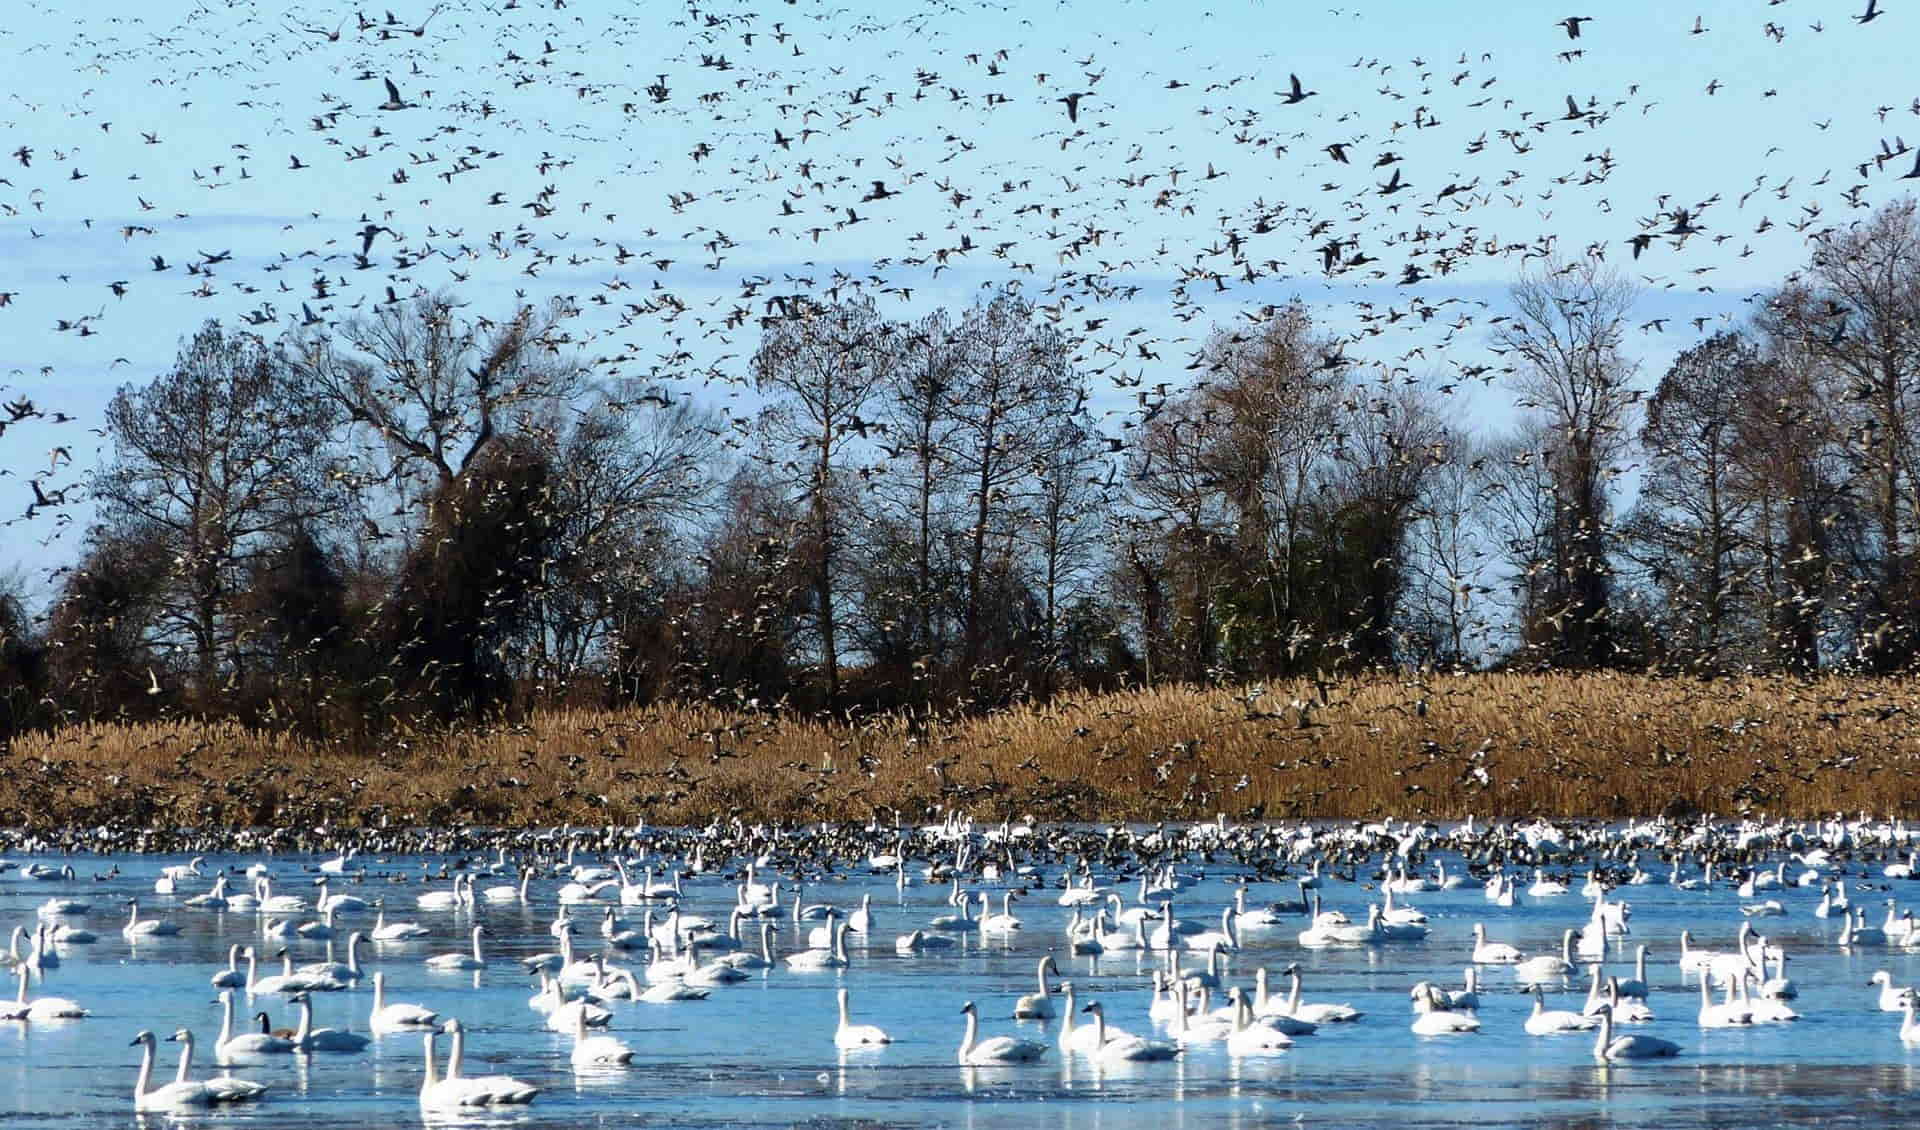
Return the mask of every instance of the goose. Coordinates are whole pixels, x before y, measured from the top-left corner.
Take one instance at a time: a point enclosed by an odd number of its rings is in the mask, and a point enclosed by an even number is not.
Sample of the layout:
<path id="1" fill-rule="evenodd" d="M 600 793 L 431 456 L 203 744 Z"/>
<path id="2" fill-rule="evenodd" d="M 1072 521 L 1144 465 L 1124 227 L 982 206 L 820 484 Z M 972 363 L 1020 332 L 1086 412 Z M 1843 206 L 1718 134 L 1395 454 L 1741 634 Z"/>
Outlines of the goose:
<path id="1" fill-rule="evenodd" d="M 130 941 L 142 938 L 172 936 L 180 933 L 180 927 L 171 921 L 163 919 L 149 919 L 143 920 L 138 917 L 138 900 L 129 898 L 127 902 L 129 909 L 129 920 L 122 930 L 123 936 Z"/>
<path id="2" fill-rule="evenodd" d="M 1703 977 L 1700 983 L 1700 1008 L 1698 1014 L 1698 1025 L 1703 1028 L 1738 1027 L 1750 1025 L 1753 1021 L 1752 1011 L 1736 999 L 1735 984 L 1729 983 L 1727 1001 L 1719 1003 L 1712 1002 L 1708 980 Z"/>
<path id="3" fill-rule="evenodd" d="M 391 942 L 404 941 L 427 936 L 431 932 L 428 928 L 413 922 L 390 922 L 386 920 L 383 900 L 376 899 L 374 904 L 376 909 L 376 922 L 368 934 L 375 942 Z"/>
<path id="4" fill-rule="evenodd" d="M 238 958 L 242 948 L 238 943 L 230 944 L 227 968 L 212 975 L 211 984 L 216 988 L 236 988 L 246 985 L 246 975 L 238 968 Z"/>
<path id="5" fill-rule="evenodd" d="M 1019 997 L 1014 1007 L 1012 1016 L 1016 1019 L 1052 1019 L 1056 1014 L 1048 976 L 1051 970 L 1057 977 L 1058 971 L 1052 955 L 1048 954 L 1039 959 L 1037 975 L 1037 992 Z"/>
<path id="6" fill-rule="evenodd" d="M 979 922 L 979 930 L 984 933 L 1007 934 L 1022 929 L 1022 921 L 1012 913 L 1012 905 L 1017 893 L 1011 890 L 1003 893 L 1003 907 L 1001 913 L 984 915 Z"/>
<path id="7" fill-rule="evenodd" d="M 1180 1054 L 1180 1048 L 1175 1044 L 1122 1033 L 1110 1033 L 1106 1027 L 1103 1005 L 1095 1000 L 1082 1007 L 1080 1012 L 1092 1014 L 1095 1034 L 1093 1038 L 1094 1049 L 1087 1056 L 1098 1063 L 1154 1062 L 1172 1060 Z"/>
<path id="8" fill-rule="evenodd" d="M 400 1031 L 409 1031 L 433 1025 L 438 1021 L 438 1014 L 418 1004 L 399 1002 L 388 1003 L 386 999 L 386 981 L 384 972 L 376 972 L 372 978 L 373 998 L 369 1019 L 369 1029 L 376 1035 Z"/>
<path id="9" fill-rule="evenodd" d="M 1476 964 L 1517 964 L 1525 960 L 1524 954 L 1511 944 L 1496 942 L 1488 942 L 1485 937 L 1485 928 L 1483 924 L 1476 922 L 1473 927 L 1474 944 L 1470 960 Z"/>
<path id="10" fill-rule="evenodd" d="M 891 1043 L 891 1037 L 882 1029 L 873 1025 L 855 1025 L 849 1022 L 849 992 L 843 987 L 837 990 L 838 1020 L 834 1041 L 836 1046 L 843 1049 L 869 1047 Z"/>
<path id="11" fill-rule="evenodd" d="M 341 1029 L 312 1027 L 312 1009 L 310 995 L 302 991 L 288 999 L 298 1005 L 300 1013 L 299 1024 L 292 1039 L 297 1051 L 303 1053 L 320 1052 L 356 1052 L 364 1050 L 371 1042 L 369 1037 Z"/>
<path id="12" fill-rule="evenodd" d="M 961 1011 L 966 1018 L 963 1039 L 958 1048 L 957 1059 L 961 1066 L 991 1066 L 1012 1063 L 1034 1062 L 1043 1057 L 1046 1051 L 1046 1045 L 1032 1041 L 1004 1035 L 990 1037 L 984 1040 L 978 1038 L 977 1010 L 973 1001 L 967 1001 Z"/>
<path id="13" fill-rule="evenodd" d="M 1563 979 L 1575 969 L 1572 950 L 1575 931 L 1568 929 L 1563 932 L 1562 951 L 1559 955 L 1548 954 L 1531 957 L 1513 966 L 1516 979 L 1524 983 Z"/>
<path id="14" fill-rule="evenodd" d="M 1679 1046 L 1671 1041 L 1638 1033 L 1615 1036 L 1614 1031 L 1614 1018 L 1611 1007 L 1599 1012 L 1600 1024 L 1593 1051 L 1595 1060 L 1603 1063 L 1616 1061 L 1676 1057 L 1679 1053 Z"/>
<path id="15" fill-rule="evenodd" d="M 1481 1021 L 1474 1013 L 1447 1010 L 1430 984 L 1425 986 L 1423 1007 L 1410 1026 L 1414 1034 L 1424 1036 L 1461 1035 L 1477 1033 L 1481 1027 Z"/>
<path id="16" fill-rule="evenodd" d="M 216 1062 L 227 1063 L 234 1059 L 293 1053 L 296 1049 L 291 1039 L 262 1032 L 233 1033 L 234 1004 L 232 990 L 223 990 L 218 998 L 222 1008 L 222 1025 L 214 1046 Z"/>
<path id="17" fill-rule="evenodd" d="M 1286 1014 L 1314 1024 L 1344 1023 L 1359 1020 L 1364 1014 L 1350 1005 L 1342 1003 L 1301 1003 L 1300 998 L 1302 982 L 1297 963 L 1291 963 L 1285 970 L 1291 982 Z"/>
<path id="18" fill-rule="evenodd" d="M 524 1105 L 539 1093 L 538 1087 L 504 1076 L 462 1077 L 464 1033 L 457 1020 L 449 1018 L 443 1029 L 428 1028 L 425 1032 L 426 1072 L 420 1095 L 421 1107 L 429 1109 L 456 1109 L 480 1106 Z M 449 1053 L 446 1079 L 436 1078 L 434 1059 L 434 1036 L 440 1029 L 451 1035 L 452 1046 Z"/>
<path id="19" fill-rule="evenodd" d="M 795 971 L 816 971 L 849 967 L 849 963 L 845 947 L 846 926 L 844 922 L 835 924 L 831 949 L 809 949 L 788 955 L 785 960 L 788 968 Z"/>
<path id="20" fill-rule="evenodd" d="M 1876 1007 L 1883 1012 L 1898 1012 L 1904 1009 L 1911 990 L 1897 989 L 1892 984 L 1891 974 L 1885 970 L 1875 971 L 1867 987 L 1880 986 Z"/>
<path id="21" fill-rule="evenodd" d="M 569 1060 L 576 1070 L 614 1067 L 629 1064 L 636 1054 L 635 1049 L 615 1037 L 602 1033 L 590 1035 L 585 1014 L 577 1011 L 570 1033 L 574 1040 Z"/>
<path id="22" fill-rule="evenodd" d="M 56 997 L 44 997 L 29 1001 L 27 995 L 32 970 L 23 964 L 14 969 L 19 982 L 16 1000 L 0 1006 L 0 1019 L 39 1021 L 78 1019 L 89 1015 L 89 1011 L 69 999 Z"/>
<path id="23" fill-rule="evenodd" d="M 175 1111 L 200 1107 L 209 1107 L 221 1102 L 235 1102 L 258 1097 L 265 1087 L 244 1095 L 239 1088 L 228 1086 L 221 1092 L 217 1092 L 206 1083 L 184 1079 L 190 1059 L 190 1051 L 183 1058 L 181 1075 L 172 1082 L 156 1087 L 151 1086 L 156 1052 L 156 1038 L 152 1032 L 143 1030 L 128 1045 L 142 1047 L 142 1061 L 134 1087 L 134 1106 L 137 1111 Z M 169 1041 L 181 1040 L 182 1030 L 169 1037 Z M 219 1097 L 223 1093 L 229 1097 Z"/>
<path id="24" fill-rule="evenodd" d="M 1904 1044 L 1920 1044 L 1920 1023 L 1916 1023 L 1915 1006 L 1915 993 L 1910 989 L 1901 994 L 1901 1007 L 1899 1011 L 1903 1011 L 1903 1018 L 1899 1033 L 1899 1037 Z"/>
<path id="25" fill-rule="evenodd" d="M 1524 1029 L 1529 1035 L 1542 1036 L 1589 1030 L 1599 1024 L 1598 1017 L 1568 1010 L 1549 1010 L 1545 1008 L 1544 995 L 1539 985 L 1532 985 L 1533 1007 L 1524 1024 Z"/>
<path id="26" fill-rule="evenodd" d="M 1274 1025 L 1256 1022 L 1252 1006 L 1238 986 L 1234 986 L 1229 993 L 1230 1006 L 1234 1013 L 1234 1030 L 1226 1037 L 1226 1050 L 1230 1056 L 1239 1057 L 1262 1056 L 1278 1054 L 1292 1047 L 1293 1041 L 1288 1034 Z"/>
<path id="27" fill-rule="evenodd" d="M 428 957 L 424 962 L 429 969 L 447 971 L 474 970 L 485 968 L 486 962 L 482 954 L 480 940 L 485 931 L 484 925 L 475 925 L 471 931 L 471 953 L 455 952 L 445 953 Z"/>

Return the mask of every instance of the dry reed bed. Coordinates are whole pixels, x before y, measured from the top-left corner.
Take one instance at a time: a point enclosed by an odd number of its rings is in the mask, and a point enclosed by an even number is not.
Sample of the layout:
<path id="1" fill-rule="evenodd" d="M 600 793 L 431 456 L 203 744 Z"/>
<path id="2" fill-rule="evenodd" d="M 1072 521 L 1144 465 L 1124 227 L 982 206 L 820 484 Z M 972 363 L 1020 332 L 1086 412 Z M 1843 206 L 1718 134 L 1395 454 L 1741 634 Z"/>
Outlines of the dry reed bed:
<path id="1" fill-rule="evenodd" d="M 1261 690 L 1162 688 L 1088 697 L 916 728 L 896 717 L 854 725 L 697 707 L 543 714 L 523 724 L 404 734 L 359 751 L 221 724 L 83 725 L 15 741 L 0 783 L 0 824 L 41 827 L 99 824 L 182 826 L 425 824 L 685 823 L 737 816 L 750 820 L 919 819 L 954 807 L 984 818 L 1140 820 L 1234 817 L 1353 819 L 1383 816 L 1624 816 L 1701 811 L 1801 817 L 1846 810 L 1891 815 L 1913 812 L 1920 741 L 1920 682 L 1888 679 L 1665 679 L 1649 677 L 1500 674 L 1270 685 Z"/>

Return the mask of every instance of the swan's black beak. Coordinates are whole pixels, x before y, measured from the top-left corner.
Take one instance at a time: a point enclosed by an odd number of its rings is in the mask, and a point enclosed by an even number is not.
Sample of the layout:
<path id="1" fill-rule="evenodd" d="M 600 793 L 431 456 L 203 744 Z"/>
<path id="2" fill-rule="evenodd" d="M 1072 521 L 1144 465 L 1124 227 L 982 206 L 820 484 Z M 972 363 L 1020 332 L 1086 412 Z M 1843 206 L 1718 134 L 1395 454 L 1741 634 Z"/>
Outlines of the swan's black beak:
<path id="1" fill-rule="evenodd" d="M 168 1042 L 178 1042 L 180 1038 L 177 1033 L 167 1037 Z"/>
<path id="2" fill-rule="evenodd" d="M 1097 1006 L 1093 1003 L 1090 1003 L 1082 1007 L 1079 1011 L 1085 1013 L 1095 1011 Z"/>
<path id="3" fill-rule="evenodd" d="M 143 1043 L 143 1038 L 137 1037 L 131 1041 L 128 1046 L 137 1046 Z"/>

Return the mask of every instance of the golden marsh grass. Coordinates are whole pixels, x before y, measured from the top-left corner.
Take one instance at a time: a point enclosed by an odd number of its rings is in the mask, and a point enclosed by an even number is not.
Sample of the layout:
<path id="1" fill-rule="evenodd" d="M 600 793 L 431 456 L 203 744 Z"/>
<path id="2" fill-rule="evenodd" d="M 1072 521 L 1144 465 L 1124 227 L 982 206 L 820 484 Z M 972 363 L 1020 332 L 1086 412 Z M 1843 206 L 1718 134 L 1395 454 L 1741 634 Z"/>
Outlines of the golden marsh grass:
<path id="1" fill-rule="evenodd" d="M 1229 689 L 1159 688 L 1077 698 L 915 727 L 900 717 L 850 724 L 687 706 L 621 711 L 552 711 L 523 723 L 404 733 L 359 750 L 213 722 L 75 726 L 14 741 L 0 788 L 0 823 L 36 827 L 104 823 L 170 826 L 426 824 L 697 823 L 736 816 L 750 820 L 917 820 L 955 807 L 984 819 L 1156 820 L 1234 818 L 1515 817 L 1534 815 L 1615 818 L 1695 811 L 1804 817 L 1836 812 L 1909 813 L 1920 790 L 1920 683 L 1908 680 L 1743 678 L 1706 681 L 1638 676 L 1497 674 L 1356 680 Z"/>

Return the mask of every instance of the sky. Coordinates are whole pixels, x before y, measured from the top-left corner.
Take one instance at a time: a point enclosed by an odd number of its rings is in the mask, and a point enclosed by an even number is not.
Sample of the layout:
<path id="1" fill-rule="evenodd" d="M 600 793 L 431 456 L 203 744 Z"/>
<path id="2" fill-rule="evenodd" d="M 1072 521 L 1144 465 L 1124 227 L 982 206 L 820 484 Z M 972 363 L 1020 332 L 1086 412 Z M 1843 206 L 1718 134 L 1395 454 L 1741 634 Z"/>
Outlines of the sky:
<path id="1" fill-rule="evenodd" d="M 1916 15 L 1894 0 L 1863 24 L 1865 5 L 1763 0 L 1692 4 L 1621 2 L 1585 9 L 1482 3 L 888 3 L 469 0 L 388 8 L 172 0 L 76 5 L 28 0 L 0 28 L 9 81 L 0 116 L 0 402 L 34 402 L 0 439 L 0 570 L 24 569 L 34 584 L 73 558 L 88 512 L 83 504 L 25 515 L 33 479 L 79 503 L 87 473 L 108 450 L 101 413 L 116 388 L 164 373 L 182 339 L 210 317 L 272 338 L 310 316 L 326 323 L 387 299 L 445 287 L 488 317 L 561 295 L 578 309 L 567 330 L 602 374 L 684 389 L 741 414 L 757 403 L 741 383 L 771 294 L 872 295 L 889 316 L 911 318 L 1010 280 L 1076 337 L 1113 435 L 1138 404 L 1115 380 L 1181 383 L 1209 329 L 1298 297 L 1366 363 L 1458 391 L 1471 422 L 1496 430 L 1515 418 L 1509 383 L 1461 381 L 1461 370 L 1504 364 L 1488 347 L 1509 286 L 1548 246 L 1573 257 L 1597 248 L 1639 287 L 1630 345 L 1649 388 L 1677 351 L 1752 310 L 1749 301 L 1807 260 L 1807 237 L 1901 195 L 1914 154 L 1873 161 L 1920 127 L 1908 59 Z M 1627 239 L 1671 230 L 1674 207 L 1693 208 L 1700 234 L 1656 237 L 1636 261 Z M 1370 262 L 1323 270 L 1326 243 Z"/>

